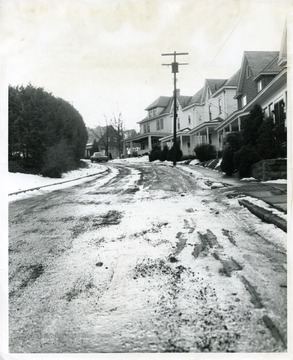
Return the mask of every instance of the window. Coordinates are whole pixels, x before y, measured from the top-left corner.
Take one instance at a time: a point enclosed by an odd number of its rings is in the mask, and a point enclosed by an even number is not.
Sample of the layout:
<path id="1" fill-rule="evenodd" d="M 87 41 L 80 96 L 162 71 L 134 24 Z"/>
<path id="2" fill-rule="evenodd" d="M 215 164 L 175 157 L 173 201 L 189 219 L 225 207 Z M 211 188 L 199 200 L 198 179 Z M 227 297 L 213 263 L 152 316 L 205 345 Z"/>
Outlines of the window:
<path id="1" fill-rule="evenodd" d="M 150 132 L 150 125 L 151 124 L 148 123 L 144 124 L 144 133 Z"/>
<path id="2" fill-rule="evenodd" d="M 180 120 L 178 116 L 177 121 L 177 125 L 179 131 L 180 128 Z"/>
<path id="3" fill-rule="evenodd" d="M 249 78 L 251 74 L 251 70 L 249 65 L 247 65 L 246 68 L 246 78 Z"/>
<path id="4" fill-rule="evenodd" d="M 156 129 L 159 130 L 160 130 L 160 123 L 159 119 L 157 119 L 156 124 Z"/>
<path id="5" fill-rule="evenodd" d="M 261 80 L 257 82 L 257 89 L 259 93 L 261 91 L 263 87 L 262 86 L 262 81 Z"/>
<path id="6" fill-rule="evenodd" d="M 188 123 L 190 126 L 191 122 L 191 117 L 192 116 L 188 115 Z"/>
<path id="7" fill-rule="evenodd" d="M 242 96 L 241 100 L 242 104 L 242 108 L 246 106 L 247 102 L 247 96 L 245 95 L 243 96 Z"/>
<path id="8" fill-rule="evenodd" d="M 222 101 L 221 97 L 219 100 L 218 98 L 218 102 L 219 114 L 223 113 L 222 112 L 222 106 L 221 99 Z"/>
<path id="9" fill-rule="evenodd" d="M 209 105 L 209 119 L 211 122 L 212 118 L 211 105 Z"/>
<path id="10" fill-rule="evenodd" d="M 157 119 L 156 123 L 156 127 L 158 131 L 159 130 L 163 129 L 163 118 L 159 119 Z"/>

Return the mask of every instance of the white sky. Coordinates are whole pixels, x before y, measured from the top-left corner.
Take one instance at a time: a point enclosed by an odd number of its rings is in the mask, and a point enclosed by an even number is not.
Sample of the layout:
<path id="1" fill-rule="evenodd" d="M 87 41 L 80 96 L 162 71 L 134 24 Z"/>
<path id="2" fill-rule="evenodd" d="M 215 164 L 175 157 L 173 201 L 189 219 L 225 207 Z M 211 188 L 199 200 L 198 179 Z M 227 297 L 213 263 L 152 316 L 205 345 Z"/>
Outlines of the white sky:
<path id="1" fill-rule="evenodd" d="M 160 56 L 166 52 L 189 52 L 189 55 L 178 58 L 179 62 L 188 62 L 189 66 L 181 66 L 178 76 L 178 87 L 183 95 L 193 95 L 202 87 L 205 78 L 227 78 L 240 68 L 243 50 L 279 50 L 287 16 L 292 8 L 292 0 L 0 0 L 0 41 L 1 45 L 0 54 L 5 60 L 7 83 L 14 86 L 31 84 L 42 87 L 47 91 L 72 103 L 82 116 L 87 126 L 92 127 L 103 125 L 105 116 L 109 118 L 121 112 L 126 129 L 134 128 L 138 130 L 136 122 L 141 120 L 146 116 L 145 108 L 160 95 L 171 96 L 173 89 L 173 78 L 170 67 L 161 66 L 162 62 L 172 63 L 172 58 Z"/>

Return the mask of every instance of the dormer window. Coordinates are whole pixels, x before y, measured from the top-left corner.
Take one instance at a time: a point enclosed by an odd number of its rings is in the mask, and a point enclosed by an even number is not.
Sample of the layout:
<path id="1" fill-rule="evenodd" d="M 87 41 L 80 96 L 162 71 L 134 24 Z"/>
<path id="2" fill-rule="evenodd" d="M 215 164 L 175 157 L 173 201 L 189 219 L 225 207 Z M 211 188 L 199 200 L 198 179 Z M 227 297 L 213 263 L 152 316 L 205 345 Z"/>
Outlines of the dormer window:
<path id="1" fill-rule="evenodd" d="M 249 65 L 247 65 L 246 68 L 246 78 L 249 78 L 251 74 L 251 70 Z"/>
<path id="2" fill-rule="evenodd" d="M 246 106 L 247 102 L 247 96 L 245 95 L 243 95 L 241 99 L 242 107 L 242 108 Z"/>
<path id="3" fill-rule="evenodd" d="M 262 81 L 261 80 L 257 82 L 257 89 L 259 93 L 262 89 L 263 87 Z"/>

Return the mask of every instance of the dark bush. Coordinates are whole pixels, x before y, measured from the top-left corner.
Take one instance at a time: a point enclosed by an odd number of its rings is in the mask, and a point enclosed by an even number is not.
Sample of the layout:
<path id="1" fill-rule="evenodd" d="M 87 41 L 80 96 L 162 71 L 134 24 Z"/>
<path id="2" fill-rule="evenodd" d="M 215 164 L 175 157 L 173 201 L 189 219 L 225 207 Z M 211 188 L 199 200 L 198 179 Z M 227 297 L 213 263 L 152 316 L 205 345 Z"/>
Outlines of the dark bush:
<path id="1" fill-rule="evenodd" d="M 235 168 L 239 171 L 239 174 L 240 178 L 247 177 L 251 176 L 251 165 L 261 160 L 261 158 L 254 147 L 250 145 L 246 145 L 246 146 L 241 147 L 241 149 L 236 152 L 235 152 L 233 160 Z"/>
<path id="2" fill-rule="evenodd" d="M 54 148 L 59 146 L 62 142 L 68 144 L 67 150 L 71 152 L 70 157 L 75 163 L 75 167 L 77 167 L 80 159 L 84 156 L 86 141 L 87 143 L 87 131 L 82 117 L 74 107 L 69 103 L 59 98 L 55 98 L 54 96 L 43 89 L 30 85 L 26 86 L 14 87 L 9 86 L 8 97 L 8 118 L 9 122 L 8 131 L 8 146 L 9 162 L 19 162 L 19 169 L 29 173 L 42 173 L 44 169 L 50 173 L 55 173 L 50 169 L 52 164 L 46 164 L 47 159 L 54 163 L 53 158 Z M 61 171 L 67 171 L 67 162 L 65 168 Z M 16 168 L 15 164 L 10 168 Z M 59 177 L 59 169 L 56 173 Z"/>
<path id="3" fill-rule="evenodd" d="M 257 144 L 257 140 L 259 136 L 260 129 L 263 123 L 264 119 L 264 115 L 262 109 L 260 105 L 256 104 L 252 109 L 250 112 L 249 116 L 243 121 L 242 128 L 242 137 L 243 145 L 250 145 L 254 146 Z"/>
<path id="4" fill-rule="evenodd" d="M 262 159 L 271 159 L 277 157 L 279 150 L 277 139 L 274 131 L 275 125 L 273 119 L 269 118 L 267 118 L 263 123 L 260 128 L 259 131 L 260 134 L 258 138 L 257 145 L 257 150 Z"/>
<path id="5" fill-rule="evenodd" d="M 238 132 L 228 133 L 224 140 L 224 148 L 222 157 L 222 161 L 220 166 L 222 171 L 226 173 L 226 175 L 231 176 L 233 176 L 232 175 L 236 169 L 233 160 L 235 152 L 239 150 L 241 147 L 241 133 Z"/>
<path id="6" fill-rule="evenodd" d="M 161 152 L 160 159 L 162 161 L 166 161 L 168 159 L 168 155 L 169 149 L 167 145 L 166 144 Z"/>
<path id="7" fill-rule="evenodd" d="M 215 147 L 216 146 L 214 146 L 210 144 L 204 144 L 200 145 L 197 145 L 194 150 L 196 155 L 196 158 L 200 160 L 201 162 L 210 160 L 216 158 L 217 154 Z"/>
<path id="8" fill-rule="evenodd" d="M 176 161 L 181 161 L 181 160 L 183 156 L 182 150 L 181 150 L 179 145 L 177 143 L 176 146 Z M 170 150 L 168 152 L 168 159 L 166 160 L 170 161 L 174 161 L 175 156 L 174 155 L 174 146 L 172 146 Z"/>
<path id="9" fill-rule="evenodd" d="M 221 165 L 220 164 L 221 170 L 227 175 L 231 177 L 234 171 L 235 170 L 233 161 L 234 153 L 233 149 L 231 147 L 227 146 L 223 151 L 223 155 Z"/>
<path id="10" fill-rule="evenodd" d="M 72 170 L 76 167 L 76 162 L 73 156 L 71 147 L 62 140 L 57 146 L 51 146 L 45 154 L 44 164 L 42 168 L 42 175 L 46 177 L 57 178 L 61 178 L 63 172 L 66 172 Z"/>
<path id="11" fill-rule="evenodd" d="M 159 145 L 155 145 L 152 149 L 149 155 L 149 161 L 151 162 L 156 160 L 160 160 L 161 156 L 161 152 L 162 152 L 160 147 Z"/>
<path id="12" fill-rule="evenodd" d="M 191 160 L 189 161 L 196 159 L 196 156 L 194 155 L 183 155 L 182 157 L 182 161 L 187 160 Z"/>

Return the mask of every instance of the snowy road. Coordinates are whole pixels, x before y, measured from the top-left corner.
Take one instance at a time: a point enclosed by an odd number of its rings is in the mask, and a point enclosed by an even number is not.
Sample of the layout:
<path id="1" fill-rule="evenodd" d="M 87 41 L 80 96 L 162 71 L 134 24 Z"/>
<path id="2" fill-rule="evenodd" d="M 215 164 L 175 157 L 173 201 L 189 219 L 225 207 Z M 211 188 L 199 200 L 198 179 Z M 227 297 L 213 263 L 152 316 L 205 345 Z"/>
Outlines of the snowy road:
<path id="1" fill-rule="evenodd" d="M 212 182 L 168 166 L 145 163 L 128 165 L 112 164 L 108 174 L 101 178 L 68 188 L 10 203 L 9 210 L 9 290 L 10 352 L 279 352 L 286 351 L 287 285 L 285 232 L 271 225 L 263 223 L 246 209 L 239 205 L 237 199 L 227 197 L 221 188 L 211 189 Z"/>

